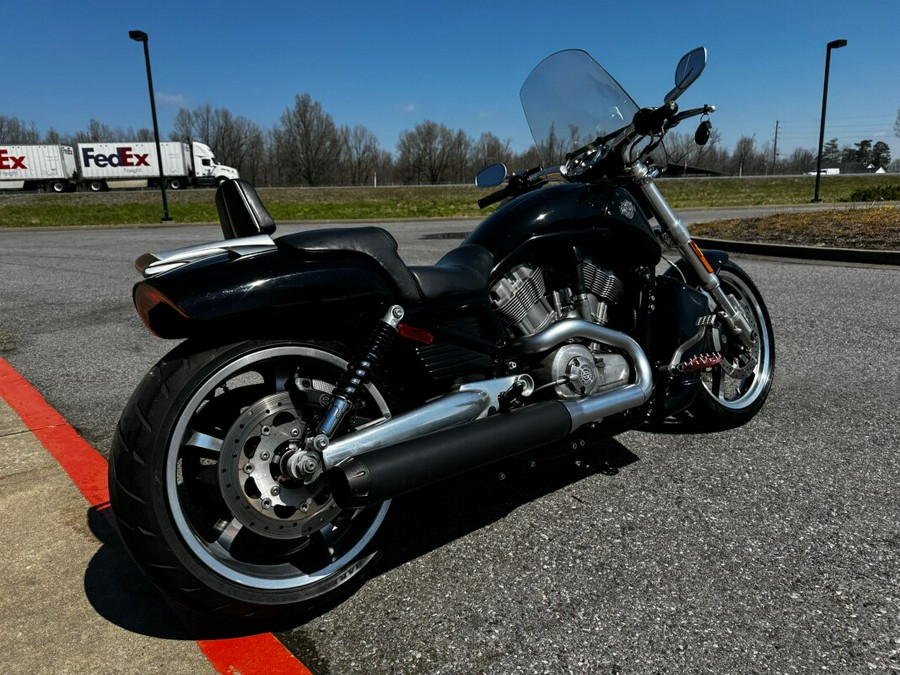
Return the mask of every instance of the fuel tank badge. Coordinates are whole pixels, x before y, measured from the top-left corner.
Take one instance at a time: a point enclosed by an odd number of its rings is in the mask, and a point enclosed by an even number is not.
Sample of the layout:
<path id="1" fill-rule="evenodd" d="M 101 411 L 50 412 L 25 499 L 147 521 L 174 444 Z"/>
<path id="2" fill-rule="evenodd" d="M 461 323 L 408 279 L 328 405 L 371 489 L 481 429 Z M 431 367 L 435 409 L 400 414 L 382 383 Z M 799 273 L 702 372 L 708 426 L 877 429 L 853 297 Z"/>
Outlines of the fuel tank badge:
<path id="1" fill-rule="evenodd" d="M 629 220 L 631 220 L 634 218 L 636 211 L 634 203 L 630 201 L 624 200 L 619 202 L 618 207 L 620 215 Z"/>

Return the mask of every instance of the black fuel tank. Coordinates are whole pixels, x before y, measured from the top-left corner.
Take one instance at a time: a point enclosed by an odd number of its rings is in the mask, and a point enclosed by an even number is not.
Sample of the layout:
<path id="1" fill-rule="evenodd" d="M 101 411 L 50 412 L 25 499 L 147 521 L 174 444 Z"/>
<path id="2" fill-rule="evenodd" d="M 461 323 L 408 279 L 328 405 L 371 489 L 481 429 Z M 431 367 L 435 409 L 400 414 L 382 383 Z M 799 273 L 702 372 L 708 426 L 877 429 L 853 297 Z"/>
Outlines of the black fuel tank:
<path id="1" fill-rule="evenodd" d="M 646 217 L 633 197 L 623 188 L 611 185 L 562 184 L 537 190 L 514 199 L 500 208 L 479 224 L 466 239 L 466 243 L 480 245 L 492 252 L 499 268 L 504 267 L 504 261 L 532 245 L 539 246 L 551 239 L 572 238 L 580 244 L 607 251 L 620 260 L 626 260 L 639 265 L 654 265 L 660 260 L 661 248 Z"/>

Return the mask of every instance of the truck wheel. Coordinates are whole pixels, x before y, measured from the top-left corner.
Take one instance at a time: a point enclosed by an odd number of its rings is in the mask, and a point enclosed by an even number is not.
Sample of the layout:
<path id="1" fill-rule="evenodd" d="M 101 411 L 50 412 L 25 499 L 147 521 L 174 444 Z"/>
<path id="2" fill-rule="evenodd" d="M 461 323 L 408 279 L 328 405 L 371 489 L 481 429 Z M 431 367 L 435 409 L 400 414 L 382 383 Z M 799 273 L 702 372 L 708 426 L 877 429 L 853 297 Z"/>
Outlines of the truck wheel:
<path id="1" fill-rule="evenodd" d="M 183 189 L 185 185 L 183 180 L 180 178 L 173 178 L 168 180 L 168 187 L 173 190 L 178 190 Z"/>
<path id="2" fill-rule="evenodd" d="M 106 186 L 104 182 L 100 180 L 93 180 L 88 183 L 88 189 L 92 192 L 100 192 L 105 190 Z"/>
<path id="3" fill-rule="evenodd" d="M 47 190 L 54 193 L 60 194 L 65 192 L 67 188 L 66 182 L 59 180 L 51 180 L 47 185 Z"/>

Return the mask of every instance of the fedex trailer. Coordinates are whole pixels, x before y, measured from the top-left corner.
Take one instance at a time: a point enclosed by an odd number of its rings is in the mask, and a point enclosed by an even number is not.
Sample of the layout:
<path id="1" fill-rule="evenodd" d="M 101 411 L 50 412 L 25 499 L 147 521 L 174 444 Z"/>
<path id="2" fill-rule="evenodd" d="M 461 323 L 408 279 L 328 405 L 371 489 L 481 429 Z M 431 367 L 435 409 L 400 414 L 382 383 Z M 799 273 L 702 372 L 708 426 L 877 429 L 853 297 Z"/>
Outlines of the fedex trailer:
<path id="1" fill-rule="evenodd" d="M 158 160 L 155 143 L 136 142 L 132 143 L 84 143 L 76 145 L 76 153 L 81 170 L 80 175 L 83 186 L 91 191 L 98 192 L 113 187 L 151 187 L 158 184 L 160 173 L 160 164 Z M 163 173 L 169 183 L 188 180 L 191 172 L 191 159 L 187 144 L 176 142 L 165 142 L 160 144 L 160 157 Z"/>
<path id="2" fill-rule="evenodd" d="M 117 187 L 158 187 L 160 173 L 155 143 L 90 143 L 78 144 L 76 155 L 79 163 L 81 181 L 86 190 L 99 191 Z M 162 142 L 160 146 L 160 159 L 167 186 L 172 189 L 181 189 L 188 186 L 212 186 L 225 179 L 239 177 L 237 170 L 218 163 L 211 149 L 198 141 L 190 145 L 180 142 Z"/>
<path id="3" fill-rule="evenodd" d="M 117 188 L 159 187 L 160 178 L 160 163 L 157 158 L 156 144 L 151 142 L 131 142 L 101 143 L 79 143 L 74 148 L 62 145 L 24 146 L 0 146 L 0 189 L 25 189 L 63 192 L 80 188 L 96 192 Z M 162 172 L 169 189 L 180 189 L 190 186 L 213 186 L 228 178 L 240 178 L 236 169 L 218 163 L 211 149 L 203 143 L 162 142 L 159 147 Z"/>
<path id="4" fill-rule="evenodd" d="M 55 192 L 63 192 L 72 187 L 78 179 L 78 170 L 73 147 L 61 145 L 2 145 L 0 149 L 0 188 L 7 189 L 33 190 L 42 189 Z"/>

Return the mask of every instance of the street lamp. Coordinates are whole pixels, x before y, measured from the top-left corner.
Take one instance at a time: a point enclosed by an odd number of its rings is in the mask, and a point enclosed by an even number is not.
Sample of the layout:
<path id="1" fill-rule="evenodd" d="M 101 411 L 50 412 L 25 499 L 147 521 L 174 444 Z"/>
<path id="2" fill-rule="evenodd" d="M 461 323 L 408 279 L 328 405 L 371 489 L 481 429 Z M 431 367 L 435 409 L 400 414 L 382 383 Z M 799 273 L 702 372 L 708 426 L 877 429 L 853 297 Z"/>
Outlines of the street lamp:
<path id="1" fill-rule="evenodd" d="M 815 185 L 815 193 L 812 202 L 820 202 L 820 186 L 822 158 L 824 140 L 827 99 L 830 64 L 830 58 L 831 50 L 841 48 L 847 45 L 847 39 L 839 39 L 827 43 L 824 81 L 820 133 L 818 149 L 817 165 Z"/>
<path id="2" fill-rule="evenodd" d="M 145 32 L 137 30 L 129 31 L 129 37 L 135 41 L 143 43 L 152 116 L 153 126 L 156 148 L 163 207 L 164 212 L 162 222 L 172 221 L 172 219 L 169 215 L 166 191 L 166 184 L 163 167 L 156 111 L 154 92 L 152 81 L 148 43 L 148 36 Z"/>

